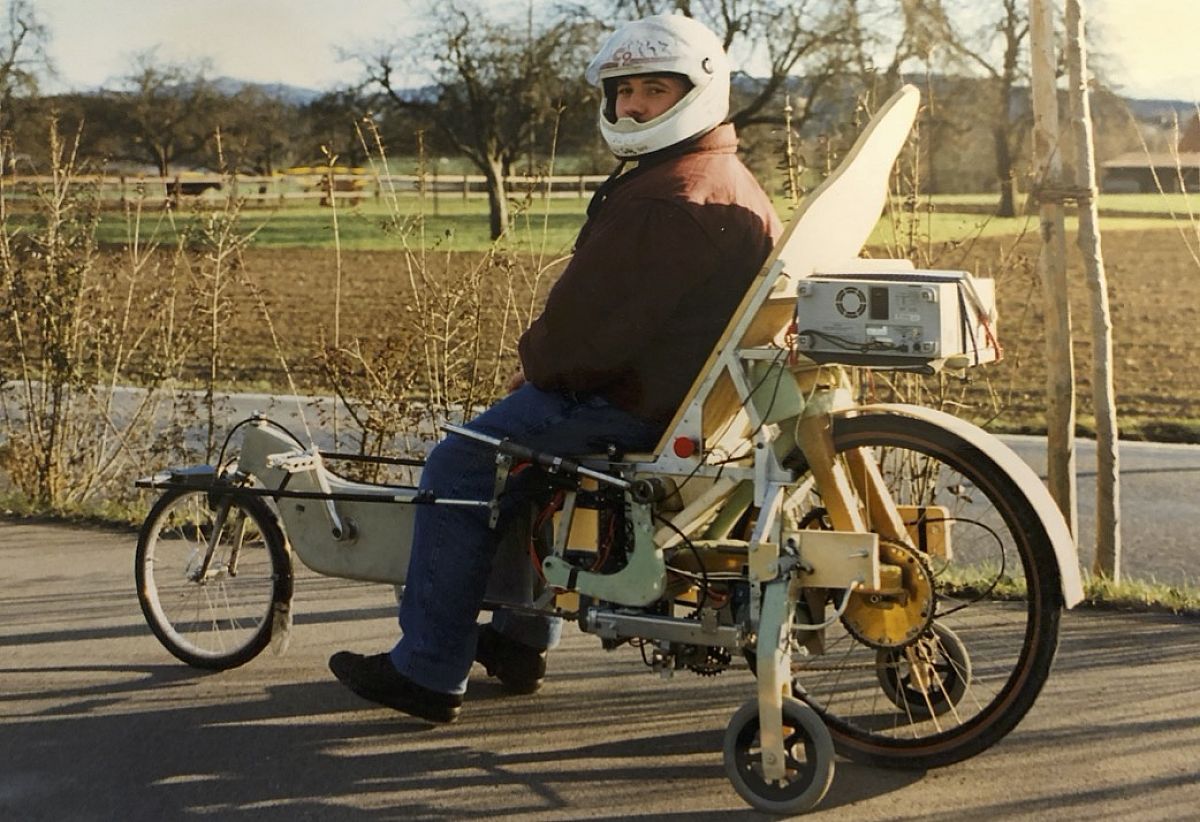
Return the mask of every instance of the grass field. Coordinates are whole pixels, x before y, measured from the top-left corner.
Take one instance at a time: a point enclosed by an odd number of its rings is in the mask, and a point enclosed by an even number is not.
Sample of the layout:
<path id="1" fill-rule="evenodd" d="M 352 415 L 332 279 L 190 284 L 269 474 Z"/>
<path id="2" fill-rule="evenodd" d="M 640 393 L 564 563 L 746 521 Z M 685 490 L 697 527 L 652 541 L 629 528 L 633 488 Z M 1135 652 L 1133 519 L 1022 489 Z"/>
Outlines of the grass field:
<path id="1" fill-rule="evenodd" d="M 486 251 L 491 245 L 486 201 L 445 196 L 437 200 L 402 197 L 392 204 L 372 200 L 356 203 L 347 201 L 335 209 L 317 206 L 291 206 L 283 208 L 242 208 L 239 217 L 242 230 L 253 234 L 251 246 L 261 248 L 299 248 L 330 249 L 335 247 L 335 220 L 337 241 L 344 249 L 379 250 L 419 247 L 456 251 Z M 515 203 L 509 245 L 545 242 L 548 248 L 568 248 L 584 219 L 586 200 L 570 198 Z M 212 209 L 186 208 L 175 214 L 147 210 L 142 216 L 141 236 L 169 244 L 176 242 L 179 234 L 198 228 L 208 217 Z M 122 212 L 104 212 L 98 230 L 98 239 L 106 245 L 119 246 L 129 241 L 129 218 Z"/>
<path id="2" fill-rule="evenodd" d="M 291 206 L 284 208 L 244 208 L 241 213 L 242 229 L 253 232 L 253 247 L 332 249 L 335 245 L 334 220 L 341 248 L 353 250 L 389 250 L 409 246 L 468 252 L 486 251 L 492 244 L 485 201 L 446 194 L 436 197 L 401 196 L 392 202 L 370 200 L 342 203 L 337 210 L 316 206 Z M 973 195 L 938 195 L 931 210 L 921 206 L 914 225 L 922 241 L 935 244 L 956 242 L 968 238 L 1016 236 L 1037 231 L 1036 217 L 998 218 L 985 213 L 994 198 Z M 513 225 L 504 243 L 514 248 L 544 248 L 553 252 L 569 249 L 585 216 L 587 199 L 574 197 L 546 199 L 536 197 L 513 201 Z M 1200 195 L 1103 195 L 1101 209 L 1129 216 L 1105 218 L 1103 228 L 1108 231 L 1141 231 L 1167 227 L 1172 213 L 1186 222 L 1189 211 L 1200 212 Z M 142 235 L 173 244 L 180 232 L 206 219 L 212 208 L 184 209 L 175 216 L 148 210 L 143 216 Z M 99 228 L 99 240 L 110 245 L 124 244 L 129 236 L 128 220 L 122 212 L 105 212 Z M 891 247 L 897 242 L 896 222 L 884 217 L 869 241 L 874 246 Z M 778 199 L 776 206 L 785 221 L 792 209 L 789 203 Z M 1074 231 L 1074 217 L 1068 217 L 1068 230 Z"/>

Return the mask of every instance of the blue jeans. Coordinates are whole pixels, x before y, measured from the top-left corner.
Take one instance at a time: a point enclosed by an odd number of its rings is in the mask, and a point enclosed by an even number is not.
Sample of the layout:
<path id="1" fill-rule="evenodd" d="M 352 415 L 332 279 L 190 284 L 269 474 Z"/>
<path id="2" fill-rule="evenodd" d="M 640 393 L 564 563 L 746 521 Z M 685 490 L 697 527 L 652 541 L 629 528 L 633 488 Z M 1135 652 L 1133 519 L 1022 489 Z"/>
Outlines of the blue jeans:
<path id="1" fill-rule="evenodd" d="M 417 507 L 411 557 L 399 615 L 402 637 L 390 654 L 397 671 L 418 684 L 441 693 L 465 693 L 468 673 L 474 660 L 477 622 L 502 526 L 523 501 L 519 493 L 507 493 L 501 500 L 500 529 L 489 529 L 487 509 L 454 506 L 424 505 Z M 543 391 L 527 383 L 466 425 L 473 430 L 556 455 L 571 456 L 600 452 L 608 442 L 625 451 L 645 451 L 654 447 L 664 426 L 629 414 L 599 397 L 577 397 Z M 451 434 L 430 453 L 419 486 L 440 498 L 490 500 L 495 480 L 495 450 L 485 444 Z M 537 648 L 550 648 L 558 641 L 562 620 L 499 610 L 493 614 L 492 626 L 509 638 Z"/>

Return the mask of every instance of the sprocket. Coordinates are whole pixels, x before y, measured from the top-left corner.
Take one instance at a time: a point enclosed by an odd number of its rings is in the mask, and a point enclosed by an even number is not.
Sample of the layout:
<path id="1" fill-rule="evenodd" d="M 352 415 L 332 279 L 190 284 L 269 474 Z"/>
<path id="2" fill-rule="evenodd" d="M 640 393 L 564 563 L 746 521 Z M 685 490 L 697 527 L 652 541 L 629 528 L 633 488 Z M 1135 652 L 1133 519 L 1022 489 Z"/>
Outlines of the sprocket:
<path id="1" fill-rule="evenodd" d="M 924 553 L 898 541 L 881 538 L 879 542 L 882 586 L 879 590 L 857 590 L 851 596 L 842 620 L 845 627 L 856 639 L 868 646 L 883 650 L 902 648 L 918 639 L 928 631 L 933 621 L 936 602 L 933 574 Z"/>
<path id="2" fill-rule="evenodd" d="M 688 664 L 687 669 L 698 675 L 705 677 L 713 677 L 725 671 L 732 664 L 732 655 L 728 649 L 720 647 L 709 646 L 704 662 L 696 664 Z"/>

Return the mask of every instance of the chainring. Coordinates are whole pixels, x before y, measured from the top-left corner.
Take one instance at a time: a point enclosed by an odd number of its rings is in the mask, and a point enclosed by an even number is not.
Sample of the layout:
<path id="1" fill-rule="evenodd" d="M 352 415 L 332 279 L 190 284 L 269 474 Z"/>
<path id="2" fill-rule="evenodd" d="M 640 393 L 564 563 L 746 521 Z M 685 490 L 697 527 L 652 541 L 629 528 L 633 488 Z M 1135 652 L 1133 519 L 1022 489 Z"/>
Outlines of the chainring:
<path id="1" fill-rule="evenodd" d="M 713 677 L 728 669 L 732 662 L 732 653 L 726 648 L 709 646 L 705 661 L 699 664 L 691 664 L 687 666 L 688 670 L 702 677 Z"/>

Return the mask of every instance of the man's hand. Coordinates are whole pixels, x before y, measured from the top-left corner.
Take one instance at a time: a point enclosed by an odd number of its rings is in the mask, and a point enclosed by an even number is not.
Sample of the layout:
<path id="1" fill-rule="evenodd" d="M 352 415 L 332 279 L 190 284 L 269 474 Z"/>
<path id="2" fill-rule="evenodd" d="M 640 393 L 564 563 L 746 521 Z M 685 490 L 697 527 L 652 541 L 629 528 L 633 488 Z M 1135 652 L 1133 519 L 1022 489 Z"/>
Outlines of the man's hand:
<path id="1" fill-rule="evenodd" d="M 519 367 L 509 379 L 506 387 L 507 393 L 511 394 L 516 391 L 524 385 L 526 380 L 523 370 Z"/>

